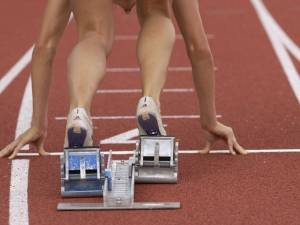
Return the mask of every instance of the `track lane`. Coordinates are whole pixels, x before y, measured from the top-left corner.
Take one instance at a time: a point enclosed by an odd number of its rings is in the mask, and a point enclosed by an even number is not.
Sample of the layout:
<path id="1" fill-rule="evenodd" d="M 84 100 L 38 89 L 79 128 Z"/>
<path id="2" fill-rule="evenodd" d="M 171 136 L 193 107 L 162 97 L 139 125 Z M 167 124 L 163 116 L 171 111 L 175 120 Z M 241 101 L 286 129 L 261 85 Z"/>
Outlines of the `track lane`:
<path id="1" fill-rule="evenodd" d="M 196 224 L 200 222 L 208 224 L 240 224 L 240 222 L 258 224 L 295 224 L 299 217 L 296 211 L 299 201 L 298 195 L 299 177 L 298 153 L 290 155 L 267 155 L 240 157 L 235 158 L 226 156 L 193 156 L 181 157 L 179 185 L 170 186 L 168 190 L 164 187 L 158 192 L 159 185 L 148 185 L 137 187 L 137 200 L 169 200 L 176 195 L 183 204 L 184 209 L 173 212 L 130 212 L 96 213 L 92 212 L 76 213 L 56 213 L 55 206 L 60 201 L 59 190 L 59 172 L 58 159 L 40 158 L 31 161 L 29 187 L 30 224 L 56 224 L 66 220 L 68 224 L 93 224 L 102 220 L 106 223 L 150 224 L 157 222 L 168 224 Z M 284 76 L 268 40 L 250 5 L 244 2 L 235 2 L 228 0 L 222 4 L 206 1 L 201 4 L 207 30 L 216 37 L 211 41 L 218 67 L 217 78 L 217 101 L 218 111 L 226 122 L 234 126 L 242 143 L 248 148 L 268 148 L 299 147 L 299 108 Z M 55 62 L 55 76 L 50 98 L 49 129 L 47 148 L 58 150 L 62 147 L 65 123 L 55 121 L 53 117 L 67 113 L 67 101 L 65 73 L 65 59 L 74 41 L 74 26 L 70 25 L 64 38 Z M 172 121 L 166 120 L 169 132 L 181 139 L 180 146 L 184 148 L 199 148 L 203 143 L 198 122 L 188 120 Z M 135 96 L 129 97 L 131 101 L 127 104 L 120 103 L 118 108 L 114 106 L 114 96 L 96 96 L 92 113 L 107 112 L 113 114 L 119 112 L 135 112 Z M 136 67 L 134 53 L 127 42 L 116 42 L 109 64 L 110 67 Z M 95 121 L 97 140 L 134 128 L 133 121 Z M 101 88 L 119 88 L 118 82 L 126 87 L 139 88 L 138 74 L 125 74 L 108 74 Z M 192 87 L 192 81 L 189 73 L 169 74 L 167 87 Z M 177 41 L 171 65 L 178 66 L 179 62 L 188 65 L 188 60 L 180 57 L 185 56 L 183 42 Z M 178 112 L 175 102 L 179 100 L 170 94 L 165 94 L 162 99 L 166 112 Z M 185 109 L 197 110 L 195 95 L 185 101 L 184 95 L 178 95 L 181 101 L 191 105 Z M 134 24 L 129 32 L 122 27 L 119 34 L 130 34 L 135 31 L 137 25 L 133 17 L 129 16 L 124 21 Z M 23 93 L 21 82 L 15 82 L 15 89 L 10 87 L 6 99 L 17 94 L 16 90 L 21 90 L 19 94 Z M 121 55 L 116 54 L 123 47 L 126 51 Z M 109 146 L 118 149 L 129 148 L 123 145 L 117 147 Z M 4 170 L 0 161 L 0 176 Z M 221 143 L 216 148 L 225 148 Z M 124 23 L 119 19 L 116 24 Z M 17 79 L 25 79 L 25 75 Z M 130 44 L 133 50 L 134 42 Z M 129 47 L 125 48 L 126 43 Z"/>
<path id="2" fill-rule="evenodd" d="M 33 168 L 39 168 L 39 173 L 31 171 L 31 184 L 29 188 L 31 224 L 57 224 L 63 221 L 75 225 L 84 223 L 88 225 L 97 223 L 114 224 L 151 224 L 155 223 L 168 225 L 183 224 L 260 224 L 263 220 L 265 224 L 296 224 L 299 219 L 297 208 L 300 196 L 296 194 L 299 189 L 297 185 L 300 180 L 298 171 L 299 155 L 283 155 L 279 157 L 270 154 L 267 159 L 264 155 L 253 155 L 245 157 L 211 156 L 181 156 L 180 165 L 180 177 L 178 185 L 136 185 L 136 201 L 181 201 L 183 209 L 173 211 L 143 211 L 135 212 L 129 211 L 107 212 L 55 212 L 56 204 L 61 201 L 59 194 L 59 160 L 55 158 L 36 158 L 31 161 Z M 62 201 L 67 202 L 71 201 L 80 202 L 96 202 L 96 199 L 74 199 Z M 40 182 L 41 178 L 48 181 Z M 292 175 L 293 181 L 289 180 Z M 46 223 L 45 218 L 48 218 Z"/>

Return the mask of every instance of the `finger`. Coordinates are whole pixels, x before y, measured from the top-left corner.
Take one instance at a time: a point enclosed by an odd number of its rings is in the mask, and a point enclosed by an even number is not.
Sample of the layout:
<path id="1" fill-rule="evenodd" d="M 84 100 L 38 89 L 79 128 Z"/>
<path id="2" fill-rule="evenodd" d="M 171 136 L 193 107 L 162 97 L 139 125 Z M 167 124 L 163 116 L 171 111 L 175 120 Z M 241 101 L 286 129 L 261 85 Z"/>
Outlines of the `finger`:
<path id="1" fill-rule="evenodd" d="M 22 143 L 21 141 L 14 149 L 12 154 L 7 158 L 10 159 L 10 160 L 15 158 L 20 150 L 24 145 L 23 141 Z"/>
<path id="2" fill-rule="evenodd" d="M 36 145 L 38 152 L 40 156 L 46 156 L 50 154 L 45 150 L 44 145 L 45 138 L 43 137 L 39 138 L 36 142 Z"/>
<path id="3" fill-rule="evenodd" d="M 17 140 L 14 141 L 8 145 L 3 149 L 0 151 L 0 158 L 4 157 L 10 154 L 13 150 L 17 144 Z"/>
<path id="4" fill-rule="evenodd" d="M 228 144 L 229 150 L 232 155 L 236 155 L 236 152 L 234 150 L 234 146 L 233 141 L 230 137 L 227 142 Z"/>
<path id="5" fill-rule="evenodd" d="M 51 154 L 48 152 L 44 149 L 40 149 L 38 152 L 40 156 L 48 156 Z"/>
<path id="6" fill-rule="evenodd" d="M 40 156 L 47 156 L 51 154 L 45 150 L 43 144 L 42 144 L 38 146 L 38 152 Z"/>
<path id="7" fill-rule="evenodd" d="M 249 153 L 240 145 L 239 144 L 237 141 L 234 141 L 234 148 L 235 150 L 238 154 L 245 155 Z"/>
<path id="8" fill-rule="evenodd" d="M 211 148 L 212 145 L 208 140 L 205 146 L 202 150 L 199 151 L 200 154 L 208 154 Z"/>

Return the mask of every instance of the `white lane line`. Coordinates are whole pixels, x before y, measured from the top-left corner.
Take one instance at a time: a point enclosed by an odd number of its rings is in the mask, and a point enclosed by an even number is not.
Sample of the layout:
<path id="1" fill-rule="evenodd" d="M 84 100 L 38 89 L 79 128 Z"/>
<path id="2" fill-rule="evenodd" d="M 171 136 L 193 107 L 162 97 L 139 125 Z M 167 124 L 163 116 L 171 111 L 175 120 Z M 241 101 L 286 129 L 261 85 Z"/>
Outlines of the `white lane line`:
<path id="1" fill-rule="evenodd" d="M 133 41 L 137 40 L 138 36 L 139 35 L 116 35 L 115 38 L 116 41 Z M 183 40 L 183 36 L 181 34 L 177 34 L 176 36 L 176 40 Z M 214 37 L 214 35 L 212 34 L 207 34 L 207 38 L 209 39 L 213 39 Z"/>
<path id="2" fill-rule="evenodd" d="M 140 69 L 137 67 L 114 67 L 112 68 L 108 68 L 107 67 L 106 72 L 111 73 L 136 73 L 140 72 Z M 178 67 L 169 67 L 168 70 L 170 72 L 190 72 L 192 71 L 192 67 L 188 66 L 182 66 Z M 214 70 L 216 71 L 219 69 L 216 67 L 214 67 Z"/>
<path id="3" fill-rule="evenodd" d="M 11 83 L 20 73 L 26 66 L 30 63 L 33 50 L 34 46 L 30 47 L 25 53 L 17 62 L 6 74 L 1 77 L 0 82 L 0 94 L 4 93 L 3 92 Z"/>
<path id="4" fill-rule="evenodd" d="M 9 225 L 29 225 L 28 208 L 28 182 L 29 164 L 29 160 L 13 160 L 11 168 L 11 179 L 9 203 Z M 25 88 L 23 97 L 19 112 L 15 134 L 15 137 L 17 137 L 30 127 L 31 118 L 32 114 L 32 91 L 31 89 L 32 85 L 31 81 L 31 77 L 29 75 L 28 81 Z M 22 150 L 28 150 L 30 146 L 27 145 L 22 148 Z"/>
<path id="5" fill-rule="evenodd" d="M 11 173 L 12 174 L 10 183 L 9 204 L 9 225 L 29 225 L 28 206 L 28 178 L 29 164 L 29 160 L 12 160 Z"/>
<path id="6" fill-rule="evenodd" d="M 135 128 L 128 131 L 126 131 L 108 138 L 104 139 L 100 141 L 100 144 L 135 144 L 136 142 L 136 140 L 130 140 L 132 139 L 139 136 L 139 133 L 138 128 Z"/>
<path id="7" fill-rule="evenodd" d="M 117 67 L 113 68 L 107 68 L 106 71 L 110 73 L 121 73 L 128 72 L 135 73 L 140 72 L 140 68 L 136 67 Z M 192 71 L 192 67 L 186 66 L 183 66 L 179 67 L 169 67 L 168 70 L 170 72 L 188 72 Z"/>
<path id="8" fill-rule="evenodd" d="M 30 75 L 24 92 L 24 93 L 20 108 L 18 116 L 17 125 L 15 133 L 15 137 L 17 137 L 28 129 L 30 128 L 32 115 L 32 84 Z M 29 150 L 29 146 L 27 145 L 23 147 L 22 150 Z"/>
<path id="9" fill-rule="evenodd" d="M 246 151 L 250 154 L 268 154 L 275 153 L 279 154 L 279 153 L 283 154 L 292 153 L 300 153 L 300 149 L 250 149 Z M 180 150 L 179 153 L 185 155 L 194 155 L 200 154 L 200 150 Z M 134 153 L 134 150 L 130 150 L 132 151 L 112 151 L 112 154 L 115 155 L 130 155 Z M 40 155 L 37 153 L 18 153 L 17 157 L 37 157 Z M 211 153 L 209 154 L 230 154 L 229 150 L 213 150 L 209 152 Z M 60 156 L 64 153 L 60 152 L 53 152 L 49 153 L 49 156 Z M 110 154 L 109 153 L 109 151 L 101 151 L 106 155 Z"/>
<path id="10" fill-rule="evenodd" d="M 136 116 L 91 116 L 92 120 L 127 120 L 136 119 Z M 164 115 L 163 114 L 162 119 L 199 119 L 200 117 L 200 115 Z M 55 120 L 65 120 L 68 118 L 66 117 L 55 117 Z M 217 115 L 217 118 L 221 118 L 222 117 L 221 115 Z"/>
<path id="11" fill-rule="evenodd" d="M 272 16 L 265 6 L 261 0 L 251 0 L 251 2 L 271 42 L 276 54 L 283 69 L 290 85 L 300 105 L 300 76 L 288 52 L 297 58 L 300 62 L 300 50 L 297 46 L 288 36 L 281 28 Z"/>
<path id="12" fill-rule="evenodd" d="M 102 90 L 97 90 L 96 94 L 112 94 L 129 93 L 141 93 L 142 91 L 142 89 L 100 89 Z M 166 93 L 183 93 L 194 92 L 194 89 L 192 88 L 174 88 L 170 89 L 163 89 L 163 92 Z"/>

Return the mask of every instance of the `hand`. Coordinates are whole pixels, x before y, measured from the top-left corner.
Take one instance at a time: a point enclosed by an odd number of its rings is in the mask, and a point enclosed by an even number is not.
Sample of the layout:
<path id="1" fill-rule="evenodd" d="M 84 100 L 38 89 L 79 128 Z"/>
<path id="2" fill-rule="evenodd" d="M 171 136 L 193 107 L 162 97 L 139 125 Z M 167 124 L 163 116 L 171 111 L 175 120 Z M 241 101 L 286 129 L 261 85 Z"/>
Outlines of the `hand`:
<path id="1" fill-rule="evenodd" d="M 226 142 L 232 155 L 240 154 L 244 155 L 248 153 L 247 152 L 242 146 L 241 147 L 237 141 L 232 128 L 224 125 L 222 123 L 218 122 L 212 127 L 208 128 L 203 128 L 205 133 L 206 143 L 206 145 L 203 150 L 200 151 L 201 154 L 208 154 L 211 149 L 213 145 L 216 141 L 220 139 Z"/>
<path id="2" fill-rule="evenodd" d="M 114 0 L 114 3 L 119 5 L 119 6 L 123 8 L 123 9 L 127 14 L 131 12 L 132 8 L 135 6 L 136 2 L 136 0 Z"/>
<path id="3" fill-rule="evenodd" d="M 27 144 L 31 144 L 37 149 L 39 154 L 43 156 L 48 155 L 44 148 L 44 143 L 46 136 L 46 132 L 42 132 L 35 128 L 32 127 L 26 131 L 18 137 L 15 140 L 0 151 L 0 158 L 7 157 L 10 159 L 14 159 L 17 155 L 17 154 L 23 146 Z"/>

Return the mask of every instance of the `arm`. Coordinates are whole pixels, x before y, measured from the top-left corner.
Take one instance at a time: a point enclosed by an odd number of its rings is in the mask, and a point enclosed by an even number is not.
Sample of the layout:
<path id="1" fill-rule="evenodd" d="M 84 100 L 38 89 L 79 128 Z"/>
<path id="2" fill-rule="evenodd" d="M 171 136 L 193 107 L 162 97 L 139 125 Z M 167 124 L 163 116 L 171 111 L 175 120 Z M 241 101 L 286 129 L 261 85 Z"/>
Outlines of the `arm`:
<path id="1" fill-rule="evenodd" d="M 52 65 L 58 43 L 67 24 L 69 19 L 70 13 L 69 0 L 49 0 L 45 11 L 40 33 L 38 40 L 35 46 L 32 58 L 32 66 L 31 71 L 33 102 L 33 113 L 31 127 L 3 149 L 0 152 L 0 158 L 8 155 L 10 159 L 14 158 L 22 147 L 27 144 L 33 144 L 41 155 L 45 155 L 47 154 L 44 148 L 44 142 L 46 137 L 47 123 L 48 99 L 52 74 Z"/>
<path id="2" fill-rule="evenodd" d="M 217 121 L 216 117 L 215 100 L 215 93 L 214 95 L 215 88 L 214 65 L 212 56 L 204 29 L 199 11 L 199 5 L 198 0 L 193 0 L 189 1 L 183 0 L 174 0 L 173 7 L 175 16 L 184 38 L 188 55 L 191 60 L 194 83 L 198 98 L 200 108 L 201 120 L 201 125 L 204 131 L 206 140 L 206 146 L 202 152 L 204 153 L 208 153 L 215 142 L 219 139 L 226 141 L 232 154 L 240 153 L 241 154 L 246 154 L 246 152 L 238 143 L 233 132 L 232 128 L 226 126 Z"/>

